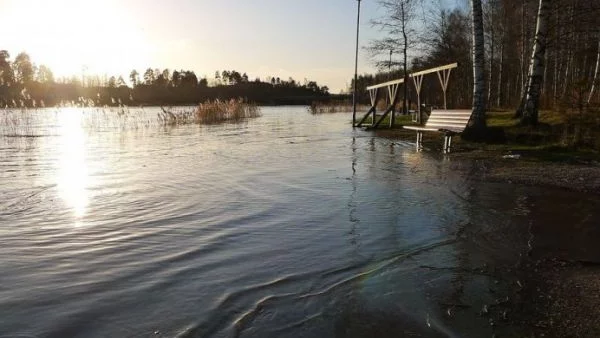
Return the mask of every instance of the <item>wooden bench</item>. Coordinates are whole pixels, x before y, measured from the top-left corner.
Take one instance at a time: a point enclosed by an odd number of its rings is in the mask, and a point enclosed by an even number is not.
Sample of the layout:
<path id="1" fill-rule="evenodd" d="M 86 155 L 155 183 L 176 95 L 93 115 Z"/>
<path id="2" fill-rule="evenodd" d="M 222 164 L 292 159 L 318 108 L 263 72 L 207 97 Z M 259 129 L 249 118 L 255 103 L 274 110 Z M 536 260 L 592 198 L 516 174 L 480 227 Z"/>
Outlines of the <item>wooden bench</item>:
<path id="1" fill-rule="evenodd" d="M 432 111 L 427 121 L 424 126 L 405 126 L 402 128 L 417 131 L 417 148 L 422 150 L 422 134 L 427 131 L 436 132 L 440 132 L 444 134 L 444 142 L 443 153 L 449 153 L 452 141 L 452 136 L 462 133 L 466 127 L 470 119 L 473 110 L 432 110 Z"/>

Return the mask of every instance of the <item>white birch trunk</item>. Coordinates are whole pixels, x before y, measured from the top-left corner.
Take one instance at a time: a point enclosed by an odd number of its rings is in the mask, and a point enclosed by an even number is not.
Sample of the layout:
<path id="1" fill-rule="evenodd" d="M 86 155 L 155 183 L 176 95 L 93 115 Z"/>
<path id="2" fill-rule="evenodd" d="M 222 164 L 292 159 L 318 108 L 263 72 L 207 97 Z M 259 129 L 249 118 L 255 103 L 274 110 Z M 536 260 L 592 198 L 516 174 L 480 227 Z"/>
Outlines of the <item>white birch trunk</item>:
<path id="1" fill-rule="evenodd" d="M 501 107 L 502 105 L 502 86 L 503 74 L 504 52 L 504 42 L 502 41 L 500 48 L 500 56 L 498 77 L 497 94 L 497 107 Z"/>
<path id="2" fill-rule="evenodd" d="M 495 51 L 495 42 L 496 38 L 494 22 L 495 11 L 496 5 L 494 1 L 489 1 L 488 5 L 489 9 L 489 14 L 488 12 L 489 19 L 488 21 L 490 37 L 489 41 L 490 45 L 490 52 L 488 74 L 488 78 L 487 97 L 486 101 L 490 107 L 493 105 L 492 97 L 493 87 L 492 85 L 493 81 L 493 75 Z"/>
<path id="3" fill-rule="evenodd" d="M 472 37 L 473 71 L 474 78 L 473 95 L 473 114 L 471 119 L 470 126 L 475 129 L 485 128 L 485 87 L 486 83 L 484 71 L 485 65 L 485 56 L 484 33 L 482 7 L 481 0 L 471 0 L 472 12 Z"/>
<path id="4" fill-rule="evenodd" d="M 522 124 L 535 125 L 538 121 L 538 112 L 545 65 L 545 59 L 547 31 L 548 5 L 549 0 L 539 0 L 539 6 L 535 39 L 529 71 L 525 107 L 522 118 Z"/>
<path id="5" fill-rule="evenodd" d="M 600 39 L 599 37 L 598 45 L 598 49 L 597 53 L 595 69 L 593 77 L 592 85 L 587 102 L 589 105 L 593 97 L 596 85 L 598 81 L 598 76 L 600 65 Z"/>
<path id="6" fill-rule="evenodd" d="M 494 50 L 495 45 L 494 44 L 494 29 L 492 28 L 490 32 L 490 58 L 489 63 L 488 86 L 487 101 L 490 106 L 492 106 L 492 94 L 493 72 Z M 490 25 L 494 25 L 492 21 L 490 21 Z"/>

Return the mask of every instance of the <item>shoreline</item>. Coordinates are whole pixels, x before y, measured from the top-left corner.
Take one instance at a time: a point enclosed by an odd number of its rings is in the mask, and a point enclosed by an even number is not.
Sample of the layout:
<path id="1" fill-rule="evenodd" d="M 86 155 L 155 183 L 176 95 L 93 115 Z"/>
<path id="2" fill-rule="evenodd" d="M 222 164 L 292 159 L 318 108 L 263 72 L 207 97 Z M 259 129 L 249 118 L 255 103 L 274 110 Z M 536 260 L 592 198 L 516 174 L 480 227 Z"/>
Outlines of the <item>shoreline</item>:
<path id="1" fill-rule="evenodd" d="M 440 133 L 424 133 L 423 144 L 427 152 L 448 158 L 451 162 L 451 168 L 469 175 L 478 180 L 533 186 L 557 188 L 585 193 L 600 194 L 600 154 L 582 156 L 578 153 L 564 153 L 534 148 L 517 150 L 512 147 L 515 145 L 504 144 L 489 146 L 465 141 L 457 137 L 453 144 L 452 152 L 444 155 L 441 149 L 443 138 Z M 415 136 L 414 132 L 400 129 L 381 129 L 372 131 L 375 136 L 389 139 L 393 141 L 414 142 Z"/>
<path id="2" fill-rule="evenodd" d="M 513 263 L 505 262 L 491 267 L 496 290 L 471 290 L 471 296 L 480 299 L 497 298 L 482 309 L 472 309 L 463 314 L 462 320 L 471 323 L 488 319 L 496 337 L 600 337 L 600 249 L 597 244 L 600 240 L 600 227 L 593 221 L 599 219 L 598 212 L 593 209 L 584 214 L 584 221 L 576 221 L 570 216 L 574 211 L 558 203 L 556 207 L 564 207 L 564 219 L 540 219 L 533 215 L 527 215 L 531 223 L 530 230 L 511 225 L 493 230 L 486 235 L 501 241 L 515 234 L 519 243 L 507 247 L 503 255 L 518 257 Z M 450 169 L 474 180 L 543 188 L 560 196 L 562 191 L 567 196 L 583 194 L 583 200 L 592 200 L 591 205 L 597 205 L 600 198 L 600 162 L 594 157 L 586 159 L 580 153 L 562 154 L 544 150 L 529 149 L 518 151 L 505 144 L 489 147 L 479 144 L 474 144 L 458 139 L 452 152 L 446 155 L 441 152 L 442 138 L 436 135 L 426 135 L 424 143 L 426 151 L 449 160 L 447 165 Z M 378 137 L 413 142 L 414 134 L 399 130 L 375 131 Z M 478 255 L 481 248 L 473 248 L 471 254 Z"/>
<path id="3" fill-rule="evenodd" d="M 581 228 L 573 228 L 574 224 L 562 223 L 557 220 L 555 224 L 547 224 L 535 227 L 535 235 L 531 232 L 530 247 L 531 251 L 520 260 L 512 273 L 507 276 L 508 279 L 517 279 L 518 286 L 507 299 L 511 319 L 504 324 L 511 331 L 517 328 L 524 330 L 517 336 L 534 337 L 565 337 L 600 336 L 600 255 L 594 243 L 600 242 L 600 233 L 589 224 Z M 587 163 L 570 163 L 543 161 L 526 155 L 504 158 L 505 152 L 490 150 L 461 150 L 450 154 L 452 161 L 451 168 L 471 176 L 476 180 L 556 189 L 587 194 L 591 197 L 600 195 L 600 165 L 592 161 Z M 553 244 L 535 244 L 549 241 Z M 498 229 L 499 234 L 508 229 Z M 566 209 L 567 214 L 571 211 Z"/>
<path id="4" fill-rule="evenodd" d="M 600 194 L 600 164 L 592 162 L 586 163 L 568 163 L 541 161 L 522 155 L 518 158 L 503 158 L 503 152 L 487 150 L 474 150 L 470 151 L 463 151 L 449 154 L 455 162 L 451 164 L 453 169 L 465 172 L 479 180 L 533 186 L 558 188 L 585 193 Z"/>

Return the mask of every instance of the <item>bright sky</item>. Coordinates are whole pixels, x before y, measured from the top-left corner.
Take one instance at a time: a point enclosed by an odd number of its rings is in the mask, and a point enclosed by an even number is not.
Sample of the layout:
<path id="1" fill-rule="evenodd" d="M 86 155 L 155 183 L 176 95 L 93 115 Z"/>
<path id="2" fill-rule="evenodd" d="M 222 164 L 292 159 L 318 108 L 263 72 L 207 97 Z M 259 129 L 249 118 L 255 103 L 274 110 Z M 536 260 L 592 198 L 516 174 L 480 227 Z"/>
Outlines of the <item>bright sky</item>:
<path id="1" fill-rule="evenodd" d="M 48 65 L 57 76 L 92 74 L 122 75 L 126 79 L 133 68 L 142 74 L 147 67 L 195 70 L 197 75 L 212 78 L 216 70 L 235 70 L 248 73 L 251 79 L 257 76 L 264 78 L 270 75 L 286 79 L 290 76 L 297 80 L 310 79 L 327 86 L 335 93 L 346 87 L 353 76 L 357 4 L 354 0 L 87 0 L 0 0 L 0 30 L 2 34 L 0 49 L 7 49 L 13 59 L 20 51 L 26 51 L 35 63 Z M 376 0 L 362 0 L 361 5 L 361 47 L 379 34 L 368 21 L 379 16 Z M 362 50 L 359 57 L 359 74 L 375 70 Z"/>

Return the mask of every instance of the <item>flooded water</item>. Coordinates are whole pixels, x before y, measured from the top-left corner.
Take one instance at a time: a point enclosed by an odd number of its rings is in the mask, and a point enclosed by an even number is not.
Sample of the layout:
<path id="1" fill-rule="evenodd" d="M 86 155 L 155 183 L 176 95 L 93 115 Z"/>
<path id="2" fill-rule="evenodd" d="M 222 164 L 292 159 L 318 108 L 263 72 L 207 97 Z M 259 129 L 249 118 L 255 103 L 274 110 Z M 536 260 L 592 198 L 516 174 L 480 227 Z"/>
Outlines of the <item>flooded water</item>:
<path id="1" fill-rule="evenodd" d="M 75 109 L 1 113 L 6 121 L 0 141 L 0 337 L 388 337 L 410 336 L 491 337 L 496 328 L 478 314 L 482 306 L 491 303 L 511 281 L 497 281 L 491 266 L 510 266 L 532 247 L 532 231 L 568 210 L 575 225 L 598 221 L 598 200 L 589 196 L 519 186 L 476 181 L 450 168 L 453 158 L 434 151 L 416 152 L 412 143 L 377 137 L 370 133 L 350 128 L 350 114 L 309 115 L 304 107 L 262 108 L 262 117 L 239 124 L 161 127 L 139 118 L 132 126 L 110 124 L 98 111 Z M 153 108 L 145 108 L 149 121 L 157 114 Z"/>

